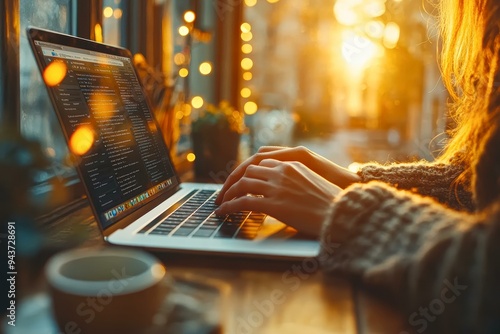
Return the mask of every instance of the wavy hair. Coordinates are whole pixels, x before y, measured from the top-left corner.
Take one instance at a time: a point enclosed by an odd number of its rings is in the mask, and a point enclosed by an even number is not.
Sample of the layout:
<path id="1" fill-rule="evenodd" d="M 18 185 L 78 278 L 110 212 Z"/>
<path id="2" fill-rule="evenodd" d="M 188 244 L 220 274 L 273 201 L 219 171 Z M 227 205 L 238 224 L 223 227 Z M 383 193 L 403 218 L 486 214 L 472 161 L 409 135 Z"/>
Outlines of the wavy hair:
<path id="1" fill-rule="evenodd" d="M 450 115 L 456 124 L 451 133 L 451 138 L 445 150 L 439 159 L 446 162 L 454 160 L 465 165 L 465 170 L 461 178 L 457 181 L 469 179 L 473 174 L 474 164 L 481 152 L 481 146 L 485 135 L 498 120 L 500 100 L 499 82 L 500 18 L 500 2 L 496 0 L 441 0 L 440 7 L 440 13 L 442 45 L 440 60 L 444 83 L 451 95 Z"/>

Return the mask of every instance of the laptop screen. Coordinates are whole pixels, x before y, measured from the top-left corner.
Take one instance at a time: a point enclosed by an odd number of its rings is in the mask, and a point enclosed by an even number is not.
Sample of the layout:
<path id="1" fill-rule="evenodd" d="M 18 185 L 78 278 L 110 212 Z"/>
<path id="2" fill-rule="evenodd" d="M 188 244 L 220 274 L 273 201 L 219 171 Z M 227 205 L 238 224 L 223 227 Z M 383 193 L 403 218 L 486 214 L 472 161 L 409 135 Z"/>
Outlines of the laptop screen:
<path id="1" fill-rule="evenodd" d="M 99 51 L 99 44 L 62 35 L 61 43 L 45 36 L 53 33 L 43 31 L 37 35 L 31 32 L 32 46 L 44 76 L 55 108 L 72 152 L 77 153 L 79 172 L 95 211 L 103 229 L 109 226 L 164 193 L 175 188 L 179 183 L 161 134 L 154 119 L 128 53 L 123 49 L 104 46 Z M 88 48 L 80 48 L 78 43 L 89 44 Z M 62 78 L 57 82 L 58 74 Z"/>

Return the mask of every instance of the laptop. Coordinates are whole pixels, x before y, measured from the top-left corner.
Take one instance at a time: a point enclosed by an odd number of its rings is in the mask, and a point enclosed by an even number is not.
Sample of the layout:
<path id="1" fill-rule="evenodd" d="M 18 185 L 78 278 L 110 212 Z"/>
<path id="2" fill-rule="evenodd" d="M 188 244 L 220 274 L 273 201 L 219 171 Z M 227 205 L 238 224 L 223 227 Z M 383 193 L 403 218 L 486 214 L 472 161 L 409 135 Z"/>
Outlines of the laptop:
<path id="1" fill-rule="evenodd" d="M 296 237 L 295 230 L 276 220 L 260 213 L 242 212 L 220 217 L 213 213 L 216 207 L 214 200 L 221 188 L 221 184 L 182 183 L 171 161 L 169 150 L 165 144 L 134 67 L 131 52 L 125 49 L 46 30 L 31 27 L 26 31 L 38 65 L 46 84 L 50 97 L 70 150 L 80 154 L 77 170 L 84 187 L 98 225 L 106 242 L 110 244 L 179 252 L 194 252 L 241 256 L 293 259 L 316 256 L 319 251 L 319 241 Z"/>

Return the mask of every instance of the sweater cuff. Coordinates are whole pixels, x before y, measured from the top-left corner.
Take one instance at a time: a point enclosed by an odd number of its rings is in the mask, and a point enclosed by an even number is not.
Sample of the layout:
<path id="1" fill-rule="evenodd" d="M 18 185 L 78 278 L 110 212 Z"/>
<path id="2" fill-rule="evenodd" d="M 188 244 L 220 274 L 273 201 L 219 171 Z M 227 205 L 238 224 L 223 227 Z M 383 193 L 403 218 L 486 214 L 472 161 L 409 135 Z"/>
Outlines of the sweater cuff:
<path id="1" fill-rule="evenodd" d="M 361 225 L 368 221 L 373 212 L 379 209 L 382 203 L 392 198 L 395 191 L 382 182 L 373 181 L 368 184 L 355 184 L 342 191 L 331 203 L 331 214 L 326 220 L 323 225 L 320 241 L 321 241 L 321 250 L 319 258 L 323 265 L 325 271 L 334 271 L 346 269 L 344 266 L 353 255 L 351 251 L 342 246 L 346 241 L 351 239 L 358 233 Z"/>

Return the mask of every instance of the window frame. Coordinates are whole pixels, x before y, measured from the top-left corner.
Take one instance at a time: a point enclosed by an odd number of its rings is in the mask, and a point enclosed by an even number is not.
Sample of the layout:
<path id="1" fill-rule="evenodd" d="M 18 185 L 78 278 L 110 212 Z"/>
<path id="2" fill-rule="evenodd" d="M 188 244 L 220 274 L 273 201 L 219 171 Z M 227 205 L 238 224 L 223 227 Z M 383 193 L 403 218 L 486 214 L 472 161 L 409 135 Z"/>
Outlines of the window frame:
<path id="1" fill-rule="evenodd" d="M 3 22 L 0 26 L 0 36 L 2 40 L 0 46 L 0 125 L 5 127 L 17 134 L 21 135 L 20 80 L 20 62 L 19 58 L 20 52 L 20 0 L 5 0 L 0 8 L 0 16 Z M 69 0 L 70 12 L 70 34 L 89 39 L 95 39 L 94 25 L 98 23 L 102 24 L 102 0 Z M 87 201 L 84 195 L 83 185 L 79 181 L 75 182 L 75 177 L 68 177 L 63 182 L 67 185 L 68 193 L 73 195 L 67 200 L 67 205 L 76 208 L 86 205 Z M 48 185 L 48 181 L 35 185 L 43 189 L 52 189 Z M 56 211 L 61 208 L 55 208 Z"/>

